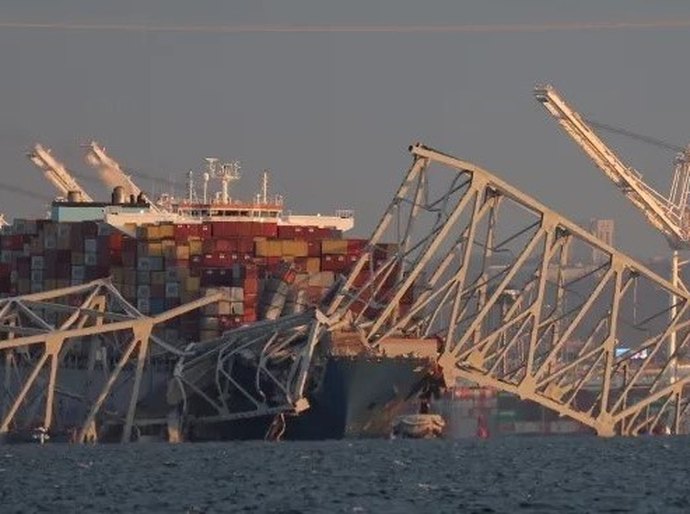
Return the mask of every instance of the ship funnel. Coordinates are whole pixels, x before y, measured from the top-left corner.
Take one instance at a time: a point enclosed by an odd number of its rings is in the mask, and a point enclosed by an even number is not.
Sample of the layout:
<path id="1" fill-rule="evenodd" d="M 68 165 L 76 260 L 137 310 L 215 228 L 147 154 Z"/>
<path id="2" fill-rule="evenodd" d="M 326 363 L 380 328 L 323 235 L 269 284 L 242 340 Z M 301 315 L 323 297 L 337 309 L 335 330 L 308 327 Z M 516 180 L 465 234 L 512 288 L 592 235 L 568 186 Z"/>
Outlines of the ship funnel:
<path id="1" fill-rule="evenodd" d="M 116 186 L 113 190 L 111 198 L 112 204 L 122 204 L 126 203 L 126 197 L 124 189 L 122 186 Z"/>
<path id="2" fill-rule="evenodd" d="M 78 203 L 82 202 L 82 198 L 80 192 L 75 190 L 70 190 L 72 191 L 68 191 L 67 197 L 67 201 L 70 202 L 74 203 Z"/>

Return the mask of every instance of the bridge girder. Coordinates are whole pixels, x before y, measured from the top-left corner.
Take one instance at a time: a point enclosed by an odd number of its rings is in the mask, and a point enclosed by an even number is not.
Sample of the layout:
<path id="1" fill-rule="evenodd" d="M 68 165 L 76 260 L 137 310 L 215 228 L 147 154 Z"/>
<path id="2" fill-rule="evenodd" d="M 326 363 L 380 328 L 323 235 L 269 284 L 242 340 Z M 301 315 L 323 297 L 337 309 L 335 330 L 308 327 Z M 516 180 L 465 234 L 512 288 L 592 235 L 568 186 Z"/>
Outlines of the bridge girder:
<path id="1" fill-rule="evenodd" d="M 169 354 L 179 357 L 185 352 L 154 334 L 156 327 L 174 318 L 223 299 L 221 294 L 209 295 L 154 316 L 146 316 L 125 300 L 109 279 L 102 279 L 80 285 L 0 300 L 0 351 L 4 356 L 2 407 L 0 419 L 0 437 L 26 423 L 35 423 L 38 418 L 47 431 L 55 425 L 56 397 L 76 398 L 84 405 L 86 414 L 76 434 L 77 441 L 82 442 L 93 437 L 96 417 L 103 412 L 105 402 L 116 388 L 123 387 L 124 382 L 131 383 L 125 411 L 113 414 L 123 422 L 122 442 L 130 441 L 145 368 L 153 355 Z M 85 359 L 89 377 L 80 391 L 69 391 L 59 384 L 59 372 L 66 372 L 70 359 Z M 125 367 L 133 373 L 133 381 L 122 380 Z M 97 362 L 101 363 L 102 376 L 96 380 Z M 94 396 L 89 384 L 101 383 Z M 36 407 L 43 409 L 41 415 L 35 416 Z M 110 359 L 114 367 L 108 370 Z M 23 410 L 25 415 L 23 421 L 20 415 Z"/>
<path id="2" fill-rule="evenodd" d="M 677 433 L 687 406 L 688 372 L 679 372 L 678 358 L 684 355 L 690 338 L 689 294 L 683 286 L 677 288 L 656 273 L 598 239 L 584 229 L 480 167 L 416 143 L 410 150 L 414 160 L 357 263 L 327 310 L 331 325 L 353 323 L 370 346 L 394 334 L 438 338 L 443 348 L 438 362 L 449 385 L 461 378 L 518 395 L 587 425 L 601 435 L 635 435 L 664 423 Z M 679 343 L 673 354 L 668 351 L 669 337 L 675 330 Z M 583 252 L 591 255 L 592 264 L 576 266 L 575 262 Z M 675 294 L 675 311 L 669 306 Z"/>

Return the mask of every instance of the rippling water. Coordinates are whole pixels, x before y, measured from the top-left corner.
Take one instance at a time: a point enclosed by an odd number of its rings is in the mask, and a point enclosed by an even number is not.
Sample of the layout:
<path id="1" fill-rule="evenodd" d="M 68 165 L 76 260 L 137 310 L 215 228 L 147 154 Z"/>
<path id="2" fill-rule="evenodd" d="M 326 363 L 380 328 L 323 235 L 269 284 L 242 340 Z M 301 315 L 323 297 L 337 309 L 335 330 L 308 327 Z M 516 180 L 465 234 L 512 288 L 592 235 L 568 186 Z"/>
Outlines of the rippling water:
<path id="1" fill-rule="evenodd" d="M 301 443 L 291 442 L 272 443 L 254 442 L 170 445 L 160 444 L 84 447 L 55 444 L 0 447 L 0 512 L 278 512 L 690 512 L 690 438 L 599 439 L 591 437 L 545 438 L 536 437 L 457 441 L 336 441 Z"/>

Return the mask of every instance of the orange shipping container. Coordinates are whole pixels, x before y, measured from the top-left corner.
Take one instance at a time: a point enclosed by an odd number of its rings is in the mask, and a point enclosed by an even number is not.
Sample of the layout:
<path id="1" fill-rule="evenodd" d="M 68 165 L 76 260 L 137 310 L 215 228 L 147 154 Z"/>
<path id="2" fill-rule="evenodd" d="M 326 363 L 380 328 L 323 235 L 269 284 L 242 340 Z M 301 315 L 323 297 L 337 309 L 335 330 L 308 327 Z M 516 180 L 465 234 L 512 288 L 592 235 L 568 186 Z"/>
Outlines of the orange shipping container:
<path id="1" fill-rule="evenodd" d="M 282 251 L 282 255 L 296 257 L 308 257 L 308 246 L 306 241 L 300 240 L 283 240 L 281 243 Z"/>
<path id="2" fill-rule="evenodd" d="M 347 240 L 323 240 L 321 243 L 321 248 L 322 254 L 347 254 L 348 250 L 348 244 Z"/>
<path id="3" fill-rule="evenodd" d="M 311 274 L 319 273 L 320 269 L 321 259 L 317 257 L 310 257 L 306 259 L 306 273 Z"/>

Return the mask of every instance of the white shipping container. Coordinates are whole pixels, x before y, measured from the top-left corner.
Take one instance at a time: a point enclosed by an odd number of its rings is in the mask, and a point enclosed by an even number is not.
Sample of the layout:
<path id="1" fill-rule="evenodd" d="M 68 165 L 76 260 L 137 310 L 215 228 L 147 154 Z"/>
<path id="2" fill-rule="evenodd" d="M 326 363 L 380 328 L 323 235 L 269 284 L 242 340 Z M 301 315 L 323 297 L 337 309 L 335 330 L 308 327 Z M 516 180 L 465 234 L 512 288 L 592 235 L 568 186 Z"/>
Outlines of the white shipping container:
<path id="1" fill-rule="evenodd" d="M 232 302 L 230 305 L 230 314 L 233 315 L 243 315 L 244 313 L 244 303 L 242 302 Z"/>
<path id="2" fill-rule="evenodd" d="M 91 239 L 85 239 L 84 242 L 84 252 L 87 253 L 91 253 L 95 254 L 97 251 L 97 243 L 96 239 L 89 238 Z"/>
<path id="3" fill-rule="evenodd" d="M 55 235 L 53 234 L 46 234 L 44 238 L 44 248 L 47 249 L 55 249 L 57 246 L 57 239 Z"/>
<path id="4" fill-rule="evenodd" d="M 229 298 L 231 302 L 242 302 L 244 297 L 244 292 L 243 288 L 239 287 L 232 287 L 230 288 L 229 289 Z"/>
<path id="5" fill-rule="evenodd" d="M 166 298 L 178 298 L 180 295 L 180 290 L 179 283 L 175 282 L 167 282 L 165 288 L 165 292 Z"/>
<path id="6" fill-rule="evenodd" d="M 140 271 L 150 271 L 151 269 L 151 265 L 150 261 L 148 257 L 140 257 L 138 258 L 137 269 Z"/>
<path id="7" fill-rule="evenodd" d="M 139 298 L 137 301 L 137 308 L 140 312 L 144 314 L 148 314 L 150 311 L 150 303 L 148 298 Z"/>
<path id="8" fill-rule="evenodd" d="M 44 268 L 44 260 L 43 256 L 32 256 L 31 259 L 31 269 L 34 270 L 43 270 Z"/>
<path id="9" fill-rule="evenodd" d="M 146 299 L 150 298 L 151 294 L 151 289 L 149 285 L 140 285 L 138 286 L 137 287 L 137 297 L 141 299 Z"/>
<path id="10" fill-rule="evenodd" d="M 62 238 L 66 238 L 70 237 L 71 225 L 66 223 L 60 223 L 57 227 L 57 233 L 58 237 Z"/>

